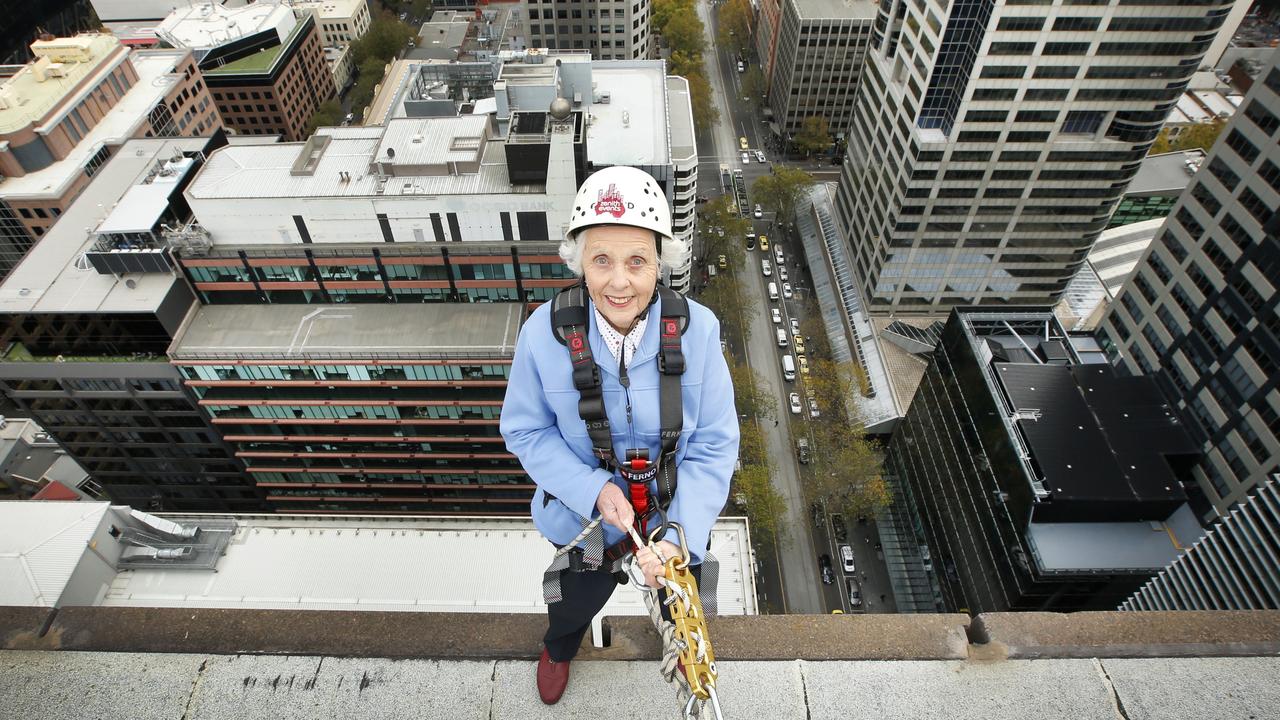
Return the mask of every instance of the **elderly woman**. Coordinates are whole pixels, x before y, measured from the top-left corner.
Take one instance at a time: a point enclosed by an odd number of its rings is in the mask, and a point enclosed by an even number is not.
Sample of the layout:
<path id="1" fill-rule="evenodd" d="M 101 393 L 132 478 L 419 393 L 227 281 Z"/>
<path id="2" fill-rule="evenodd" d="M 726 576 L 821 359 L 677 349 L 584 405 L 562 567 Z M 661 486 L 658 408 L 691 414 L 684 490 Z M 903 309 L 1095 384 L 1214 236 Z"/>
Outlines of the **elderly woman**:
<path id="1" fill-rule="evenodd" d="M 652 177 L 636 168 L 613 167 L 597 171 L 581 186 L 559 255 L 586 286 L 585 303 L 581 333 L 568 332 L 568 341 L 553 322 L 560 300 L 539 307 L 522 326 L 499 426 L 508 446 L 538 487 L 531 504 L 535 527 L 558 548 L 574 542 L 588 520 L 602 519 L 604 557 L 616 557 L 631 549 L 626 530 L 641 523 L 635 505 L 670 495 L 665 515 L 682 526 L 693 565 L 702 563 L 712 526 L 725 502 L 738 449 L 739 435 L 731 381 L 720 344 L 719 321 L 706 307 L 687 301 L 687 322 L 682 335 L 674 334 L 665 299 L 657 303 L 659 275 L 687 252 L 687 244 L 674 239 L 666 197 Z M 603 608 L 618 582 L 612 565 L 583 563 L 580 554 L 559 576 L 560 599 L 548 603 L 549 625 L 537 671 L 537 686 L 543 703 L 555 704 L 567 686 L 569 667 L 594 616 Z M 607 423 L 592 422 L 597 439 L 606 426 L 613 448 L 595 447 L 582 411 L 597 390 L 583 382 L 598 386 Z M 634 556 L 650 587 L 656 587 L 663 565 L 651 550 L 642 547 Z M 666 394 L 670 407 L 663 409 L 660 390 L 675 364 L 672 352 L 684 356 L 678 391 Z M 663 431 L 673 412 L 680 429 L 671 462 L 663 463 Z M 655 544 L 664 559 L 678 554 L 675 532 L 669 531 Z M 648 480 L 659 465 L 658 479 L 678 477 L 673 490 Z"/>

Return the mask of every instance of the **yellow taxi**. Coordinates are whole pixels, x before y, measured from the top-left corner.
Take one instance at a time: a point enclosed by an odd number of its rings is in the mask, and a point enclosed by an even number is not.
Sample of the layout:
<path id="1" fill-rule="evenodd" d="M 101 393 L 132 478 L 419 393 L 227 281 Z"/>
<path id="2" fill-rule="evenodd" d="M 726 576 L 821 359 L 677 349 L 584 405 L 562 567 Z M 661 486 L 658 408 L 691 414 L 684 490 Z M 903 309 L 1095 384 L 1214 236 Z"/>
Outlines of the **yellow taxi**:
<path id="1" fill-rule="evenodd" d="M 769 250 L 769 242 L 767 236 L 763 235 L 759 235 L 759 250 L 766 252 Z"/>
<path id="2" fill-rule="evenodd" d="M 805 348 L 802 336 L 797 334 L 793 336 L 793 345 L 795 353 L 802 355 L 805 353 Z"/>
<path id="3" fill-rule="evenodd" d="M 743 136 L 739 138 L 740 145 L 740 149 L 743 151 L 747 150 L 749 146 L 747 138 Z"/>
<path id="4" fill-rule="evenodd" d="M 720 269 L 727 269 L 727 257 L 723 254 L 718 256 L 718 265 Z"/>
<path id="5" fill-rule="evenodd" d="M 797 359 L 800 372 L 802 375 L 807 377 L 810 373 L 809 366 L 807 362 L 807 358 L 803 355 L 797 355 Z"/>

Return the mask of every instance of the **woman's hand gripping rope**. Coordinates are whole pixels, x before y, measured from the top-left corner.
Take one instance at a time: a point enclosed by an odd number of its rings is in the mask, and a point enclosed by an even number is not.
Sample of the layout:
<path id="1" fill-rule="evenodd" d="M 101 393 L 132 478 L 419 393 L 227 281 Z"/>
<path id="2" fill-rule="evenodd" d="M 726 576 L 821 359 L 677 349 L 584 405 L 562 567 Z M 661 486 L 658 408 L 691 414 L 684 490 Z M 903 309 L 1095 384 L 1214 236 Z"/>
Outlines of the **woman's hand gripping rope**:
<path id="1" fill-rule="evenodd" d="M 633 526 L 626 528 L 638 549 L 627 570 L 631 578 L 643 592 L 650 617 L 662 640 L 663 654 L 661 673 L 666 681 L 676 685 L 679 699 L 684 702 L 684 718 L 704 718 L 709 705 L 716 720 L 721 720 L 722 716 L 715 690 L 716 670 L 695 581 L 689 569 L 689 556 L 684 548 L 665 541 L 645 543 Z M 659 606 L 658 586 L 667 588 L 668 596 L 663 604 L 670 606 L 675 623 L 663 619 Z M 680 541 L 684 543 L 683 528 L 676 524 Z"/>

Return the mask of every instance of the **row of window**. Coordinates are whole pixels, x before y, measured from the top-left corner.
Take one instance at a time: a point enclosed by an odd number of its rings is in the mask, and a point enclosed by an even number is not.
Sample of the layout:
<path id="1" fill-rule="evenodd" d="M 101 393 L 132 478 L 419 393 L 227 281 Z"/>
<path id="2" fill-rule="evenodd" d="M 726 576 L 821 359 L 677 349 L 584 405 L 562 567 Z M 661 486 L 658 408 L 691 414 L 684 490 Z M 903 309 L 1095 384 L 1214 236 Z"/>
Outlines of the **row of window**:
<path id="1" fill-rule="evenodd" d="M 344 364 L 340 365 L 207 365 L 183 366 L 179 369 L 184 378 L 210 381 L 241 380 L 346 380 L 372 381 L 393 380 L 451 381 L 508 379 L 510 364 L 440 365 L 392 365 L 382 364 L 374 366 Z"/>

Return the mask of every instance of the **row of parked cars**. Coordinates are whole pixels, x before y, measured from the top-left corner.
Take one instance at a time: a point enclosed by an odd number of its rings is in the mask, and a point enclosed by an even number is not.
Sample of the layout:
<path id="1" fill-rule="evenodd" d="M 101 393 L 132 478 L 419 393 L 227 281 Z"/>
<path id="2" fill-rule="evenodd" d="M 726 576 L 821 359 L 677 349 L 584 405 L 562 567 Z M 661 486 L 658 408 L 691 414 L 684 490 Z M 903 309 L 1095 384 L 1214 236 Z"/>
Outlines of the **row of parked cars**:
<path id="1" fill-rule="evenodd" d="M 837 550 L 845 578 L 845 587 L 850 606 L 853 610 L 860 610 L 863 605 L 860 584 L 856 578 L 857 570 L 853 552 L 848 542 L 848 531 L 842 515 L 833 513 L 830 517 L 833 538 L 839 543 Z M 831 558 L 826 552 L 818 557 L 823 584 L 832 584 L 836 581 Z M 816 523 L 821 525 L 824 517 L 821 507 L 815 504 L 811 509 Z M 859 518 L 859 523 L 865 523 L 865 518 Z"/>

